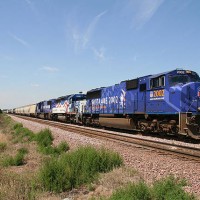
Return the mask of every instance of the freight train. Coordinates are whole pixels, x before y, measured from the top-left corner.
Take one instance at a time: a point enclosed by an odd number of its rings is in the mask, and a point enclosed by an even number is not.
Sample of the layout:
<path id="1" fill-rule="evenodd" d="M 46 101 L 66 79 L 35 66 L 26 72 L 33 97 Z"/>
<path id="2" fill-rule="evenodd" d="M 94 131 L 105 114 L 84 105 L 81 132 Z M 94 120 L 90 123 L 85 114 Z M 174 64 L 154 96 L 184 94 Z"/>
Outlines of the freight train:
<path id="1" fill-rule="evenodd" d="M 84 94 L 83 93 L 68 95 L 54 99 L 52 99 L 34 104 L 13 109 L 13 113 L 24 115 L 54 120 L 62 120 L 69 123 L 74 123 L 92 126 L 98 126 L 115 128 L 119 129 L 138 130 L 142 132 L 182 135 L 195 139 L 200 139 L 200 79 L 197 73 L 190 70 L 178 69 L 158 74 L 144 76 L 130 80 L 123 81 L 119 83 L 108 87 L 104 87 L 93 89 Z"/>

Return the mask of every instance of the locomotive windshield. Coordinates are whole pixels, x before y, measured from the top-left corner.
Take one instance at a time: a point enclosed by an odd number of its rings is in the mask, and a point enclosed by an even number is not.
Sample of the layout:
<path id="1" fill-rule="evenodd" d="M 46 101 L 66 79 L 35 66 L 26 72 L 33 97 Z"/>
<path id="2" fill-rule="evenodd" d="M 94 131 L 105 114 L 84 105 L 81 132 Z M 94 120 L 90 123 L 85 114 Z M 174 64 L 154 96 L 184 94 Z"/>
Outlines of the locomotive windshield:
<path id="1" fill-rule="evenodd" d="M 200 79 L 198 75 L 196 74 L 188 74 L 184 75 L 173 75 L 169 76 L 169 84 L 170 86 L 174 86 L 181 83 L 181 84 L 185 84 L 189 82 L 200 82 Z"/>

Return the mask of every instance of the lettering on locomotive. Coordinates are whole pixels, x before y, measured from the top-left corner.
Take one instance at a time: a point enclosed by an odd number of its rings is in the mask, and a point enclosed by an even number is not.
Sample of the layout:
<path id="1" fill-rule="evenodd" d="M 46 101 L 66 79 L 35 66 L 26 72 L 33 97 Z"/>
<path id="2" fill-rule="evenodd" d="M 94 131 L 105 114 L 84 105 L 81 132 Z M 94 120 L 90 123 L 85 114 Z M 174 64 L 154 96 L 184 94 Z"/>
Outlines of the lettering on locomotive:
<path id="1" fill-rule="evenodd" d="M 150 94 L 150 100 L 159 100 L 164 99 L 164 88 L 163 90 L 159 90 L 151 91 Z"/>

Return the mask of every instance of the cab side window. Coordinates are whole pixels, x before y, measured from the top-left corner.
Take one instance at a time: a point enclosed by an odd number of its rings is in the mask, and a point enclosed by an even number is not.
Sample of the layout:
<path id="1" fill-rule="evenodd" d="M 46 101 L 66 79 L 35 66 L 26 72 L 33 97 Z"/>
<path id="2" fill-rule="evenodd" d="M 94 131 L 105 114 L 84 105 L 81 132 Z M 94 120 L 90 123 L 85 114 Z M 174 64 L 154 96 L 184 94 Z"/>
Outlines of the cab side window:
<path id="1" fill-rule="evenodd" d="M 151 89 L 154 88 L 160 87 L 164 87 L 165 85 L 165 76 L 159 76 L 161 77 L 157 77 L 150 80 L 150 85 Z"/>

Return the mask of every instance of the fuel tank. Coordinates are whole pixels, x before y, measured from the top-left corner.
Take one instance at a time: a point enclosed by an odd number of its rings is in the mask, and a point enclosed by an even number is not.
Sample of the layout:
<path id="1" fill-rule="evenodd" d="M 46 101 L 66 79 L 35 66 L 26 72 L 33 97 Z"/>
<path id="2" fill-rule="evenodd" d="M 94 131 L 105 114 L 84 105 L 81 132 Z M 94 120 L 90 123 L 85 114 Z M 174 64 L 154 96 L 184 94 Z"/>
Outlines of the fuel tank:
<path id="1" fill-rule="evenodd" d="M 129 118 L 110 118 L 100 117 L 99 120 L 100 125 L 105 127 L 109 127 L 122 129 L 126 129 L 131 130 L 136 128 L 133 119 Z"/>

